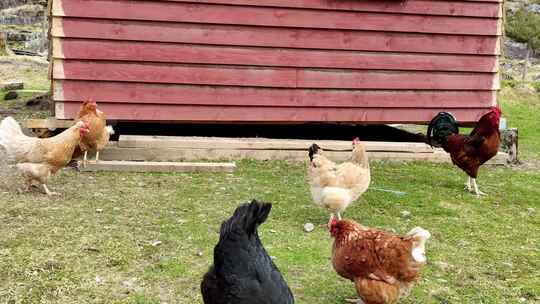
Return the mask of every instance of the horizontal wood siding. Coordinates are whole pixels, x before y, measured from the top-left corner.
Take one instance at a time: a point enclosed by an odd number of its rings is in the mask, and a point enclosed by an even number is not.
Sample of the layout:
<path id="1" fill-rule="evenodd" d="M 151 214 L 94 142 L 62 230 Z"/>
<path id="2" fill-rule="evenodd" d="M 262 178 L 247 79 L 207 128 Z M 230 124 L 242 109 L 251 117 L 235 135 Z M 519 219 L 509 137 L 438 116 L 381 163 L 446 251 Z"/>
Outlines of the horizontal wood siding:
<path id="1" fill-rule="evenodd" d="M 500 47 L 502 5 L 500 1 L 377 0 L 369 1 L 347 0 L 206 0 L 196 1 L 180 0 L 158 1 L 134 0 L 54 0 L 52 14 L 53 84 L 57 118 L 73 118 L 83 100 L 91 98 L 101 103 L 109 118 L 121 120 L 216 122 L 338 122 L 383 123 L 405 122 L 424 123 L 440 110 L 451 110 L 462 122 L 474 122 L 495 102 L 498 88 L 498 58 Z"/>

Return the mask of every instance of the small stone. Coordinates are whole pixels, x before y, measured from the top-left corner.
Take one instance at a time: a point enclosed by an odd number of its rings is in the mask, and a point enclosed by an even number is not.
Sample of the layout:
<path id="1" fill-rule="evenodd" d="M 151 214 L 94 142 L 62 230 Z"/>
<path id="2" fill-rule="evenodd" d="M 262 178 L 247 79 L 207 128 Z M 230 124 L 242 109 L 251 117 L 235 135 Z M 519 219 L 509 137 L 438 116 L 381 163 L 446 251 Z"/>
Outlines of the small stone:
<path id="1" fill-rule="evenodd" d="M 269 232 L 272 233 L 277 233 L 277 231 L 272 229 L 270 229 Z"/>
<path id="2" fill-rule="evenodd" d="M 101 209 L 96 209 L 96 210 L 97 213 L 101 213 L 105 210 Z"/>
<path id="3" fill-rule="evenodd" d="M 203 256 L 203 252 L 199 251 L 199 253 L 198 251 L 196 255 L 199 257 L 202 257 Z"/>
<path id="4" fill-rule="evenodd" d="M 310 233 L 308 232 L 312 232 L 315 228 L 314 224 L 310 223 L 306 223 L 304 226 L 304 231 Z"/>
<path id="5" fill-rule="evenodd" d="M 401 214 L 402 217 L 409 217 L 411 216 L 411 212 L 407 211 L 402 211 Z"/>
<path id="6" fill-rule="evenodd" d="M 4 99 L 5 100 L 10 100 L 17 99 L 18 97 L 18 93 L 15 91 L 9 91 L 9 92 L 5 94 Z"/>
<path id="7" fill-rule="evenodd" d="M 99 276 L 97 276 L 96 275 L 95 280 L 97 284 L 101 284 L 103 282 L 103 278 Z"/>
<path id="8" fill-rule="evenodd" d="M 162 242 L 158 240 L 159 241 L 154 241 L 151 245 L 154 247 L 156 247 L 162 244 Z"/>

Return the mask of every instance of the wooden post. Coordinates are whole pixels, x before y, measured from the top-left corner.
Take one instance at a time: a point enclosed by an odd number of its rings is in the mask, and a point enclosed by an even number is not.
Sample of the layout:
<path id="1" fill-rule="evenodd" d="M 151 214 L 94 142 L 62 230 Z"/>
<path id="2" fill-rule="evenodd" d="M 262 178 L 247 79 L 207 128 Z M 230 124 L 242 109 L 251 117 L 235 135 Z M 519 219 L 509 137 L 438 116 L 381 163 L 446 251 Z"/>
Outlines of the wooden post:
<path id="1" fill-rule="evenodd" d="M 7 36 L 6 32 L 2 31 L 0 31 L 0 56 L 8 55 L 7 54 Z"/>
<path id="2" fill-rule="evenodd" d="M 507 161 L 511 164 L 519 164 L 518 151 L 518 128 L 510 128 L 502 131 L 502 147 L 504 151 L 508 153 L 508 157 Z"/>
<path id="3" fill-rule="evenodd" d="M 527 49 L 526 56 L 524 62 L 524 64 L 522 72 L 522 77 L 521 77 L 523 82 L 525 82 L 528 71 L 529 60 L 530 58 L 531 49 L 527 43 Z"/>

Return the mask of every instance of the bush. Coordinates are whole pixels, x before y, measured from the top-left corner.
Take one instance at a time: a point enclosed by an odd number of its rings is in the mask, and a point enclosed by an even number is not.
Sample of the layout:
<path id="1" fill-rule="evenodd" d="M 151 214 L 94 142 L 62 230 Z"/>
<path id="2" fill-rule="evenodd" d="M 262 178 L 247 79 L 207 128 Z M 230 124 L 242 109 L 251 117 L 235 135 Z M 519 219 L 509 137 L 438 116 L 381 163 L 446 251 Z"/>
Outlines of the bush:
<path id="1" fill-rule="evenodd" d="M 507 16 L 507 23 L 505 29 L 506 35 L 519 42 L 527 43 L 531 49 L 536 52 L 540 52 L 540 16 L 534 13 L 526 10 L 525 6 L 522 6 L 512 15 Z"/>
<path id="2" fill-rule="evenodd" d="M 520 82 L 516 80 L 504 79 L 505 80 L 501 80 L 501 86 L 504 88 L 516 88 L 519 84 Z"/>
<path id="3" fill-rule="evenodd" d="M 532 87 L 534 88 L 537 93 L 540 93 L 540 81 L 537 81 L 532 83 Z"/>

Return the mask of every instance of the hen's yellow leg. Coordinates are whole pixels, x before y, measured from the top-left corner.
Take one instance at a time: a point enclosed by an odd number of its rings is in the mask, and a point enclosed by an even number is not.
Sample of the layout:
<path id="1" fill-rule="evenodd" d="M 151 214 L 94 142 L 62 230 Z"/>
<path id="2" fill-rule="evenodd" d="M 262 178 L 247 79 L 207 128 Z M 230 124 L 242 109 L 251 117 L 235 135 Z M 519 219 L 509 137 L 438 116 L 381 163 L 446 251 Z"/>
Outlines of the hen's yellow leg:
<path id="1" fill-rule="evenodd" d="M 99 153 L 101 152 L 97 151 L 96 150 L 96 155 L 95 162 L 98 163 L 99 161 Z"/>
<path id="2" fill-rule="evenodd" d="M 88 150 L 84 151 L 83 162 L 83 166 L 85 169 L 88 163 L 88 161 L 87 157 L 88 151 L 86 151 Z"/>

